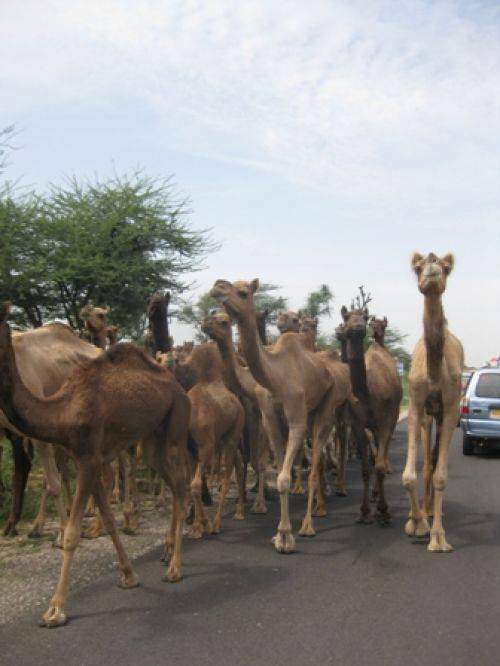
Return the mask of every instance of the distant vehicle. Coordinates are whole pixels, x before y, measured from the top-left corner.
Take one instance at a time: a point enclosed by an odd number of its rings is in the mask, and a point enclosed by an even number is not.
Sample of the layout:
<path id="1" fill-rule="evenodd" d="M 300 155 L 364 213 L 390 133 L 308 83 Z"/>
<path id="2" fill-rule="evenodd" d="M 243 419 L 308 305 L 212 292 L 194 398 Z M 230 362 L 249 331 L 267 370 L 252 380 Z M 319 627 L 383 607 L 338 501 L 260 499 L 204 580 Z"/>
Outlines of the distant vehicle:
<path id="1" fill-rule="evenodd" d="M 469 380 L 461 405 L 461 414 L 460 421 L 463 434 L 463 455 L 470 455 L 474 453 L 476 445 L 483 447 L 496 440 L 500 444 L 500 368 L 483 368 L 476 371 Z"/>
<path id="2" fill-rule="evenodd" d="M 461 383 L 462 395 L 466 393 L 465 392 L 468 386 L 470 380 L 473 374 L 473 371 L 463 371 L 461 377 Z"/>

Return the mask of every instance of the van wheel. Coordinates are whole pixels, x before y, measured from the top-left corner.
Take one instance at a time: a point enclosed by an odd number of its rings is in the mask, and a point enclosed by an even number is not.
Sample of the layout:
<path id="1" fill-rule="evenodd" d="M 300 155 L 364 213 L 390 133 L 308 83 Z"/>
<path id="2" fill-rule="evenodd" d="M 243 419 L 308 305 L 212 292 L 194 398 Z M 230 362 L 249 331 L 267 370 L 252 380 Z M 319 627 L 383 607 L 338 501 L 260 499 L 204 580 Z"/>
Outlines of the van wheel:
<path id="1" fill-rule="evenodd" d="M 474 442 L 471 438 L 464 435 L 463 438 L 463 455 L 473 455 L 474 453 L 475 446 Z"/>

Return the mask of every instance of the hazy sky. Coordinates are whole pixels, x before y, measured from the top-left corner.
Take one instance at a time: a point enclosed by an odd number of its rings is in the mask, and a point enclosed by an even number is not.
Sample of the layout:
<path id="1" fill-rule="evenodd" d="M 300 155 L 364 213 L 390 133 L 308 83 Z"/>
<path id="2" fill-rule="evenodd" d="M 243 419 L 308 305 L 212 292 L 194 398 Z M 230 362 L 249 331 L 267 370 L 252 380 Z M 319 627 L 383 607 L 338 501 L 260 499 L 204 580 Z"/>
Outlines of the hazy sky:
<path id="1" fill-rule="evenodd" d="M 410 348 L 420 334 L 423 303 L 408 265 L 412 250 L 456 253 L 456 266 L 443 301 L 451 329 L 463 340 L 468 363 L 478 364 L 500 352 L 500 4 L 496 1 L 315 0 L 221 1 L 26 0 L 0 3 L 0 127 L 15 122 L 23 130 L 7 176 L 41 188 L 70 174 L 87 175 L 129 171 L 139 164 L 150 174 L 174 174 L 180 190 L 192 198 L 194 225 L 213 228 L 213 236 L 224 244 L 196 277 L 200 290 L 207 290 L 215 279 L 260 279 L 280 284 L 294 308 L 323 281 L 330 285 L 336 296 L 333 318 L 322 321 L 322 331 L 333 330 L 341 307 L 363 282 L 374 295 L 373 312 L 387 315 L 391 323 L 409 334 Z M 183 339 L 187 332 L 176 327 L 173 332 Z"/>

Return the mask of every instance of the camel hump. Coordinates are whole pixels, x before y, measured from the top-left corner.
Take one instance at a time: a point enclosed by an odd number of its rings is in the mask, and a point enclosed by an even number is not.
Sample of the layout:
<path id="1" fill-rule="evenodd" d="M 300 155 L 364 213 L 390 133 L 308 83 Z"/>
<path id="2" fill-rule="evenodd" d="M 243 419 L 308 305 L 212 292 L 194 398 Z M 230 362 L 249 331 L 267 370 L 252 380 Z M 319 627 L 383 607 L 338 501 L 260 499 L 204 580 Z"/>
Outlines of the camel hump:
<path id="1" fill-rule="evenodd" d="M 96 364 L 109 362 L 114 365 L 124 365 L 131 368 L 144 368 L 149 369 L 159 374 L 165 373 L 165 369 L 150 357 L 142 349 L 131 343 L 117 343 L 111 347 L 94 360 Z"/>
<path id="2" fill-rule="evenodd" d="M 204 382 L 212 382 L 222 380 L 222 360 L 217 346 L 213 343 L 206 343 L 195 346 L 189 357 L 189 361 L 195 369 L 197 381 Z"/>

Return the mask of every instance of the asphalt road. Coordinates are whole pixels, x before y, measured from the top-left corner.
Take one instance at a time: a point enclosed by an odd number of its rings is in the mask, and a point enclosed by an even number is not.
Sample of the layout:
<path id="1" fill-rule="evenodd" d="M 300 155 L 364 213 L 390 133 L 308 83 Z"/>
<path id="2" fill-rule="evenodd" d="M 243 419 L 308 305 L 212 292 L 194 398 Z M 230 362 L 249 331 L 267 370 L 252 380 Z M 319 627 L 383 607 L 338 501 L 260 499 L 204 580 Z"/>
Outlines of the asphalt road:
<path id="1" fill-rule="evenodd" d="M 328 517 L 315 520 L 318 533 L 315 539 L 298 539 L 298 553 L 280 556 L 270 544 L 277 520 L 277 501 L 268 516 L 250 516 L 241 524 L 226 518 L 221 535 L 199 542 L 186 541 L 183 581 L 175 586 L 162 582 L 158 551 L 135 563 L 142 587 L 125 591 L 115 587 L 115 574 L 103 578 L 68 601 L 69 625 L 51 630 L 38 628 L 35 616 L 21 619 L 18 624 L 0 630 L 0 662 L 2 666 L 40 664 L 121 664 L 230 665 L 267 663 L 288 665 L 322 663 L 363 666 L 402 664 L 485 665 L 500 663 L 500 457 L 463 457 L 458 429 L 454 439 L 444 516 L 447 537 L 456 550 L 449 554 L 430 554 L 423 545 L 413 543 L 402 533 L 408 505 L 400 481 L 406 435 L 404 423 L 396 434 L 391 455 L 395 470 L 388 483 L 388 497 L 395 520 L 390 528 L 354 524 L 360 500 L 359 464 L 352 461 L 349 471 L 349 498 L 330 497 Z M 306 505 L 303 497 L 292 498 L 295 532 Z"/>

